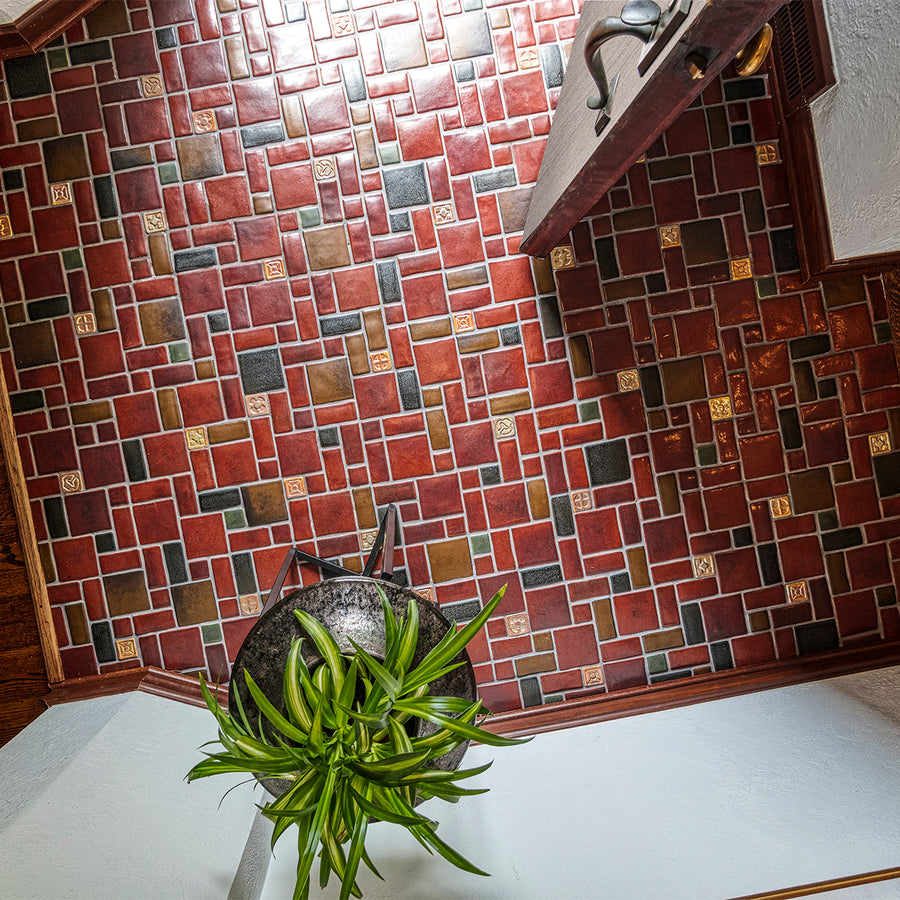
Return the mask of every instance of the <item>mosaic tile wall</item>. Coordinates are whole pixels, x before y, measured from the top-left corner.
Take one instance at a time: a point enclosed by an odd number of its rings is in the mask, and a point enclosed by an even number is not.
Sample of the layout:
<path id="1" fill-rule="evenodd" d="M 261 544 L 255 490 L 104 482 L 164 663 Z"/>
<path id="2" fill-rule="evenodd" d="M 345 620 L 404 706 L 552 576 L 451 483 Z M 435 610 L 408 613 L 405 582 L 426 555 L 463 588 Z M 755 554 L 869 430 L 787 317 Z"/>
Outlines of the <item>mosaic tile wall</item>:
<path id="1" fill-rule="evenodd" d="M 462 622 L 500 585 L 509 582 L 506 604 L 471 648 L 485 701 L 499 711 L 900 636 L 895 588 L 900 544 L 900 390 L 879 277 L 801 286 L 773 113 L 765 78 L 716 80 L 547 261 L 516 252 L 578 13 L 570 0 L 481 4 L 480 0 L 281 2 L 277 0 L 108 0 L 62 40 L 32 57 L 5 63 L 0 106 L 2 352 L 65 671 L 71 677 L 148 664 L 223 678 L 290 543 L 358 570 L 386 503 L 399 507 L 398 565 L 407 582 Z"/>

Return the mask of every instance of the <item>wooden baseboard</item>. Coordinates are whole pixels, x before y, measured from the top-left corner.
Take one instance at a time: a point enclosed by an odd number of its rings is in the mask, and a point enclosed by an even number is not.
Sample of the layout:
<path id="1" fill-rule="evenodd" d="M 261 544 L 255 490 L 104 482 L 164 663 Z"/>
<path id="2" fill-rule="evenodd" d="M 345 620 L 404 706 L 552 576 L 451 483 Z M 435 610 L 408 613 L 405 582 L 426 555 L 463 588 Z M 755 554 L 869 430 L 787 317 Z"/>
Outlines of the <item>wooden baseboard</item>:
<path id="1" fill-rule="evenodd" d="M 37 52 L 83 17 L 101 2 L 101 0 L 40 0 L 15 21 L 0 25 L 0 59 L 24 56 Z"/>

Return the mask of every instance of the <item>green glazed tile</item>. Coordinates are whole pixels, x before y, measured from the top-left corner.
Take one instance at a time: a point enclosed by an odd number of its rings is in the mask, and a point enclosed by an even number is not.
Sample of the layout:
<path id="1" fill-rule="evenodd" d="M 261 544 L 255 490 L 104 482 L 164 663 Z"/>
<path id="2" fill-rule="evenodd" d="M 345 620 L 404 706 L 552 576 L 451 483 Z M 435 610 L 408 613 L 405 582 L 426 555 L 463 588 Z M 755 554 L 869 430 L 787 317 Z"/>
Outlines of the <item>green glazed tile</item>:
<path id="1" fill-rule="evenodd" d="M 874 327 L 876 342 L 880 344 L 890 342 L 892 339 L 890 324 L 887 322 L 876 323 Z"/>
<path id="2" fill-rule="evenodd" d="M 836 512 L 835 510 L 826 510 L 818 514 L 819 529 L 823 531 L 834 529 L 838 527 L 838 522 Z"/>
<path id="3" fill-rule="evenodd" d="M 180 342 L 169 346 L 169 354 L 171 363 L 187 361 L 190 359 L 190 353 L 188 345 L 186 342 Z"/>
<path id="4" fill-rule="evenodd" d="M 491 550 L 490 538 L 488 534 L 482 533 L 470 537 L 470 544 L 473 556 L 489 554 Z"/>
<path id="5" fill-rule="evenodd" d="M 223 640 L 221 625 L 218 622 L 201 625 L 201 629 L 202 639 L 204 644 L 217 643 Z"/>
<path id="6" fill-rule="evenodd" d="M 80 250 L 76 248 L 62 251 L 62 257 L 64 266 L 66 270 L 70 270 L 83 267 L 83 262 Z"/>
<path id="7" fill-rule="evenodd" d="M 169 184 L 177 182 L 179 178 L 178 168 L 174 162 L 166 162 L 158 165 L 158 173 L 161 184 Z"/>
<path id="8" fill-rule="evenodd" d="M 580 421 L 585 422 L 599 419 L 600 417 L 599 406 L 597 401 L 588 401 L 579 404 L 578 409 Z"/>
<path id="9" fill-rule="evenodd" d="M 756 279 L 756 289 L 758 297 L 762 299 L 777 294 L 777 288 L 776 279 L 772 276 L 769 276 Z"/>
<path id="10" fill-rule="evenodd" d="M 562 694 L 556 693 L 558 694 L 551 694 L 545 695 L 544 700 L 544 704 L 554 703 L 561 702 L 564 698 Z"/>
<path id="11" fill-rule="evenodd" d="M 300 209 L 300 219 L 302 227 L 313 227 L 318 226 L 321 222 L 320 212 L 317 206 Z"/>
<path id="12" fill-rule="evenodd" d="M 395 143 L 382 145 L 379 149 L 381 160 L 384 165 L 396 163 L 400 161 L 399 145 Z"/>
<path id="13" fill-rule="evenodd" d="M 246 521 L 242 508 L 224 511 L 224 518 L 226 529 L 242 528 L 246 526 Z"/>
<path id="14" fill-rule="evenodd" d="M 665 655 L 663 654 L 655 654 L 647 658 L 648 670 L 649 674 L 653 675 L 668 671 L 668 668 Z"/>
<path id="15" fill-rule="evenodd" d="M 702 466 L 716 465 L 717 461 L 717 454 L 715 444 L 697 445 L 697 454 L 698 464 Z"/>
<path id="16" fill-rule="evenodd" d="M 65 48 L 55 48 L 47 51 L 47 61 L 51 69 L 59 69 L 69 66 L 68 54 Z"/>

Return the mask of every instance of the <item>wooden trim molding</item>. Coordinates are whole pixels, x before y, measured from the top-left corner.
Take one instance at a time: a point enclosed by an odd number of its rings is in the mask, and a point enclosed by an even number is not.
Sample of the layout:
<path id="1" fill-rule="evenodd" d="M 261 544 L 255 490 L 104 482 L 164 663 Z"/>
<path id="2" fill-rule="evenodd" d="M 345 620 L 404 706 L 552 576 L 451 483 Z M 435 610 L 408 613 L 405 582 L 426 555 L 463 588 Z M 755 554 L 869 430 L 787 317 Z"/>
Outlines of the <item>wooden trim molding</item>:
<path id="1" fill-rule="evenodd" d="M 0 443 L 5 461 L 11 498 L 17 521 L 27 577 L 34 606 L 40 642 L 49 683 L 57 683 L 65 679 L 53 622 L 44 574 L 39 552 L 23 470 L 14 428 L 10 402 L 4 375 L 0 366 Z"/>
<path id="2" fill-rule="evenodd" d="M 512 736 L 524 736 L 672 708 L 900 664 L 900 640 L 867 647 L 852 648 L 773 662 L 665 683 L 578 698 L 560 703 L 496 714 L 481 724 L 488 730 Z M 45 699 L 47 706 L 138 690 L 194 706 L 204 706 L 197 677 L 168 671 L 154 667 L 142 667 L 101 675 L 72 679 L 51 686 L 51 692 Z M 217 695 L 221 703 L 227 702 L 227 688 L 217 687 Z"/>
<path id="3" fill-rule="evenodd" d="M 900 878 L 900 868 L 889 868 L 852 876 L 848 876 L 789 888 L 743 896 L 733 900 L 784 900 L 854 887 L 859 885 L 868 884 Z"/>
<path id="4" fill-rule="evenodd" d="M 40 0 L 13 22 L 0 25 L 0 59 L 24 56 L 37 52 L 98 5 L 103 0 Z"/>

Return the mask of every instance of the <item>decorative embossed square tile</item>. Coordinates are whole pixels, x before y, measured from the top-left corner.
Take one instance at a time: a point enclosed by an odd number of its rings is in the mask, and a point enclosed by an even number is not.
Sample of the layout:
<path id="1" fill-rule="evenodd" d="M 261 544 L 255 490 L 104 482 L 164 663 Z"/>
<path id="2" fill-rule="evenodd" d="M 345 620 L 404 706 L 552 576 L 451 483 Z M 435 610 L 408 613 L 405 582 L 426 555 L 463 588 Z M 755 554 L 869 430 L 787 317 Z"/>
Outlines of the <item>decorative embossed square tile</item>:
<path id="1" fill-rule="evenodd" d="M 414 590 L 425 599 L 431 602 L 436 602 L 435 592 L 435 588 L 431 585 L 427 586 L 419 587 Z"/>
<path id="2" fill-rule="evenodd" d="M 787 599 L 788 603 L 804 602 L 809 599 L 808 593 L 807 582 L 802 580 L 796 582 L 788 583 L 786 586 Z"/>
<path id="3" fill-rule="evenodd" d="M 14 234 L 13 233 L 10 218 L 7 214 L 0 216 L 0 239 L 10 237 Z"/>
<path id="4" fill-rule="evenodd" d="M 574 511 L 579 511 L 588 510 L 593 508 L 593 502 L 590 490 L 577 490 L 570 493 L 570 500 Z"/>
<path id="5" fill-rule="evenodd" d="M 456 221 L 456 217 L 454 207 L 451 202 L 435 204 L 432 208 L 432 213 L 435 224 L 438 225 L 450 224 Z"/>
<path id="6" fill-rule="evenodd" d="M 154 97 L 161 96 L 164 90 L 161 76 L 155 74 L 142 77 L 141 84 L 142 91 L 145 97 Z"/>
<path id="7" fill-rule="evenodd" d="M 540 67 L 540 57 L 536 48 L 532 47 L 519 49 L 518 56 L 519 69 L 528 69 Z"/>
<path id="8" fill-rule="evenodd" d="M 528 617 L 526 613 L 516 613 L 505 617 L 507 636 L 516 636 L 530 633 L 530 627 Z"/>
<path id="9" fill-rule="evenodd" d="M 76 313 L 73 318 L 76 334 L 83 335 L 95 333 L 97 329 L 95 314 L 91 312 Z"/>
<path id="10" fill-rule="evenodd" d="M 752 266 L 750 258 L 731 259 L 730 265 L 732 280 L 741 280 L 751 278 L 753 274 L 752 270 Z"/>
<path id="11" fill-rule="evenodd" d="M 508 416 L 495 418 L 493 424 L 495 437 L 499 440 L 514 438 L 516 434 L 515 418 Z"/>
<path id="12" fill-rule="evenodd" d="M 667 225 L 659 227 L 659 239 L 661 248 L 676 247 L 681 246 L 681 237 L 680 230 L 678 225 Z"/>
<path id="13" fill-rule="evenodd" d="M 217 130 L 217 123 L 215 111 L 211 109 L 196 111 L 192 113 L 193 131 L 198 134 L 213 132 Z"/>
<path id="14" fill-rule="evenodd" d="M 788 517 L 792 514 L 792 510 L 789 497 L 787 495 L 769 499 L 769 503 L 772 516 L 777 519 Z"/>
<path id="15" fill-rule="evenodd" d="M 288 499 L 307 496 L 307 491 L 303 475 L 290 478 L 284 479 L 285 494 Z"/>
<path id="16" fill-rule="evenodd" d="M 377 351 L 369 354 L 370 366 L 373 372 L 381 372 L 391 370 L 391 363 L 390 354 L 386 351 Z"/>
<path id="17" fill-rule="evenodd" d="M 188 450 L 194 450 L 207 448 L 209 444 L 206 426 L 195 426 L 185 429 L 185 437 Z"/>
<path id="18" fill-rule="evenodd" d="M 284 262 L 280 257 L 263 261 L 264 276 L 266 280 L 272 280 L 285 278 L 286 274 Z"/>
<path id="19" fill-rule="evenodd" d="M 378 529 L 368 529 L 359 532 L 360 549 L 364 551 L 370 551 L 374 546 L 378 533 Z"/>
<path id="20" fill-rule="evenodd" d="M 50 184 L 50 195 L 51 205 L 56 206 L 71 203 L 72 201 L 71 185 L 67 182 Z"/>
<path id="21" fill-rule="evenodd" d="M 461 333 L 475 330 L 475 323 L 473 314 L 470 312 L 464 312 L 460 313 L 454 313 L 452 320 L 455 333 Z"/>
<path id="22" fill-rule="evenodd" d="M 620 392 L 626 392 L 638 390 L 640 387 L 639 377 L 637 369 L 627 369 L 617 373 L 618 388 Z"/>
<path id="23" fill-rule="evenodd" d="M 571 246 L 558 246 L 553 249 L 550 256 L 552 268 L 555 270 L 573 268 L 575 264 L 574 252 Z"/>
<path id="24" fill-rule="evenodd" d="M 321 180 L 334 178 L 336 173 L 334 159 L 330 157 L 322 157 L 316 159 L 313 164 L 313 167 L 316 179 Z"/>
<path id="25" fill-rule="evenodd" d="M 709 407 L 712 420 L 721 420 L 731 418 L 733 415 L 731 399 L 727 394 L 723 396 L 715 397 L 709 399 Z"/>
<path id="26" fill-rule="evenodd" d="M 604 680 L 602 666 L 598 664 L 584 667 L 581 668 L 583 687 L 601 686 L 604 684 Z"/>
<path id="27" fill-rule="evenodd" d="M 756 152 L 758 161 L 760 165 L 769 165 L 778 161 L 778 156 L 777 147 L 773 144 L 768 143 L 756 145 Z"/>
<path id="28" fill-rule="evenodd" d="M 890 436 L 888 432 L 880 432 L 868 436 L 870 451 L 873 456 L 884 454 L 891 452 L 892 446 Z"/>
<path id="29" fill-rule="evenodd" d="M 692 566 L 695 577 L 700 578 L 710 577 L 715 575 L 715 563 L 713 555 L 703 555 L 692 558 Z"/>
<path id="30" fill-rule="evenodd" d="M 268 415 L 270 410 L 268 397 L 266 393 L 249 395 L 244 398 L 248 417 L 255 417 Z"/>
<path id="31" fill-rule="evenodd" d="M 115 641 L 117 658 L 121 660 L 133 659 L 138 658 L 138 650 L 135 638 L 126 638 Z"/>
<path id="32" fill-rule="evenodd" d="M 147 212 L 143 214 L 143 219 L 145 232 L 149 234 L 163 231 L 167 229 L 167 224 L 165 214 L 163 210 L 158 210 L 151 212 Z"/>
<path id="33" fill-rule="evenodd" d="M 335 37 L 340 37 L 350 35 L 354 33 L 353 18 L 348 12 L 347 14 L 336 15 L 332 17 L 332 26 Z"/>
<path id="34" fill-rule="evenodd" d="M 261 607 L 259 595 L 255 594 L 248 594 L 239 596 L 239 607 L 241 616 L 257 615 L 260 611 Z"/>
<path id="35" fill-rule="evenodd" d="M 84 482 L 80 471 L 70 471 L 59 474 L 59 478 L 61 491 L 67 494 L 81 492 L 84 488 Z"/>

